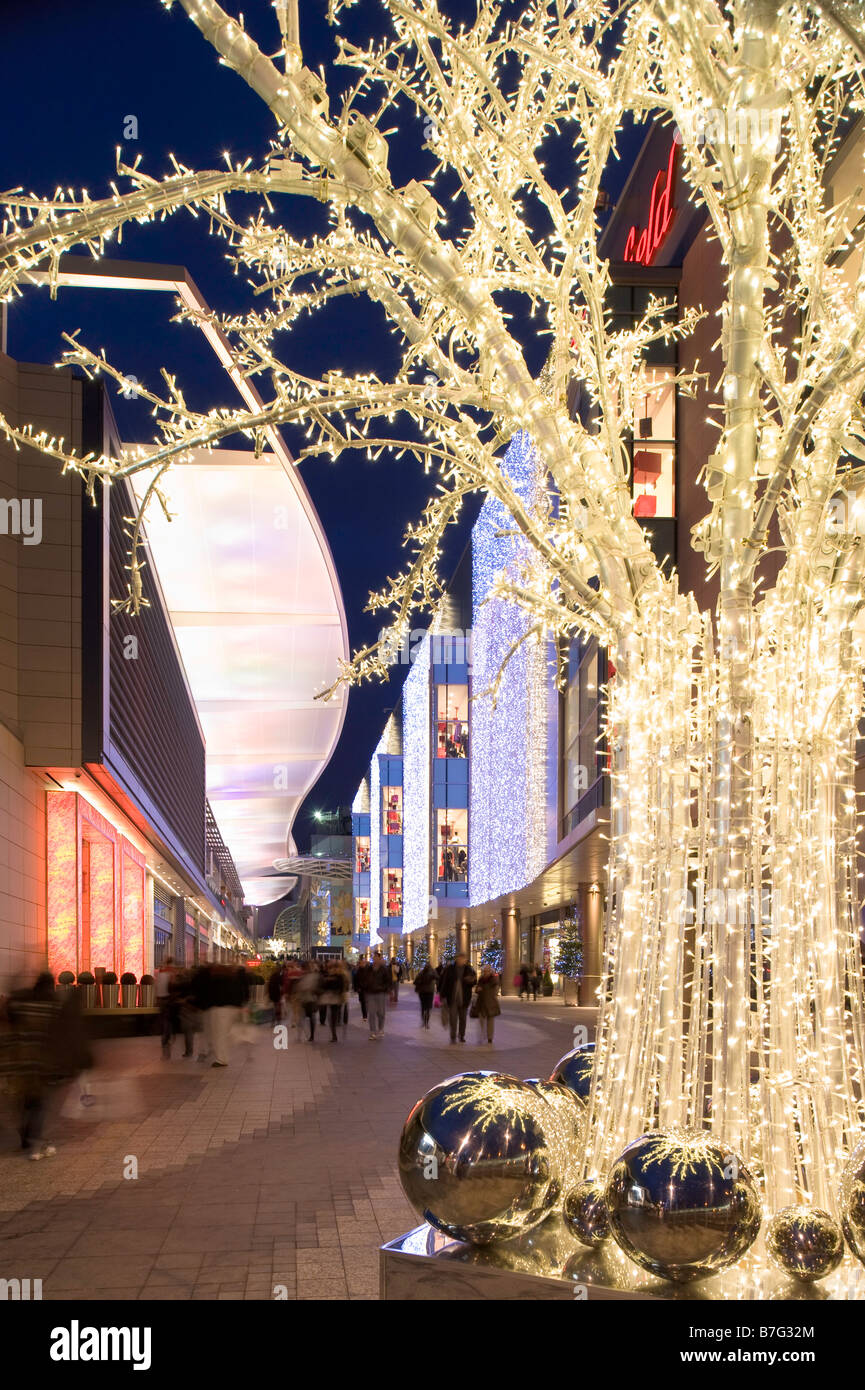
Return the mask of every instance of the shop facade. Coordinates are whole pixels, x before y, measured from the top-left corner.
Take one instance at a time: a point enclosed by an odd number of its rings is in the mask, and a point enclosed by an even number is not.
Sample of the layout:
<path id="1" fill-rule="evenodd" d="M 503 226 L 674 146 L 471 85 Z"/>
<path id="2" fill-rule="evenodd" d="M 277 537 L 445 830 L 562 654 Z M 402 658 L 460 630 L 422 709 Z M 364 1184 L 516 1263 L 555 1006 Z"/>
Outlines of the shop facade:
<path id="1" fill-rule="evenodd" d="M 8 526 L 0 538 L 4 617 L 0 637 L 0 771 L 5 793 L 0 800 L 0 845 L 8 870 L 0 931 L 0 991 L 20 985 L 46 966 L 55 971 L 149 974 L 167 953 L 188 961 L 210 959 L 228 947 L 217 943 L 217 927 L 226 925 L 239 942 L 243 934 L 242 899 L 215 894 L 207 881 L 205 762 L 204 742 L 152 563 L 144 569 L 145 609 L 134 619 L 111 601 L 126 594 L 129 498 L 125 483 L 97 492 L 94 506 L 86 499 L 81 481 L 41 454 L 0 443 L 0 470 L 7 499 L 40 523 L 29 534 Z M 78 379 L 71 371 L 21 364 L 0 353 L 0 406 L 10 419 L 31 419 L 84 453 L 119 452 L 120 444 L 102 385 Z"/>

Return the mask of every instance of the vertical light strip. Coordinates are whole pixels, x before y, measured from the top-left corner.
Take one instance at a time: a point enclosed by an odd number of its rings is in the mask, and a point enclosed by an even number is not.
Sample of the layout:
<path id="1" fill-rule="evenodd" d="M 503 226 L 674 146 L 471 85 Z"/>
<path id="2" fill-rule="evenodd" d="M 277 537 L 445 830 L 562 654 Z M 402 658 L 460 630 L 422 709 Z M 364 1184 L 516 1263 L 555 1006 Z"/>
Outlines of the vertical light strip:
<path id="1" fill-rule="evenodd" d="M 429 916 L 430 878 L 430 800 L 431 714 L 430 701 L 431 639 L 428 633 L 421 644 L 412 647 L 413 664 L 403 688 L 402 714 L 403 720 L 403 795 L 404 815 L 403 932 L 407 933 L 426 927 Z"/>
<path id="2" fill-rule="evenodd" d="M 528 613 L 510 603 L 486 597 L 500 575 L 523 570 L 530 560 L 528 545 L 518 537 L 496 533 L 514 531 L 514 522 L 498 500 L 487 499 L 472 532 L 472 603 L 473 607 L 470 796 L 471 852 L 469 858 L 469 905 L 478 905 L 528 884 L 544 866 L 546 845 L 546 745 L 548 712 L 546 643 L 527 641 L 510 660 L 500 682 L 497 699 L 482 693 L 493 684 L 512 645 L 526 633 L 532 621 Z M 515 435 L 502 465 L 522 500 L 530 507 L 538 486 L 538 459 L 528 434 Z"/>

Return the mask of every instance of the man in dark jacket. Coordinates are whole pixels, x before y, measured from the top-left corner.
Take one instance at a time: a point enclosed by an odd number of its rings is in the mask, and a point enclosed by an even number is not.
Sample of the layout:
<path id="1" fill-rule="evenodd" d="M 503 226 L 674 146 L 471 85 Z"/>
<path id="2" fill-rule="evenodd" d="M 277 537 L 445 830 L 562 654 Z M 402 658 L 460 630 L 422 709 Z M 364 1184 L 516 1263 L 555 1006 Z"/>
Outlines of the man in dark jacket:
<path id="1" fill-rule="evenodd" d="M 370 964 L 366 966 L 359 978 L 358 984 L 363 990 L 367 1004 L 370 1040 L 380 1040 L 384 1033 L 387 996 L 391 988 L 391 978 L 390 971 L 380 951 L 376 951 Z"/>
<path id="2" fill-rule="evenodd" d="M 451 1043 L 456 1044 L 458 1032 L 460 1042 L 465 1042 L 466 1019 L 473 988 L 477 979 L 476 973 L 468 963 L 466 954 L 458 954 L 454 962 L 444 969 L 439 986 L 439 993 L 449 1012 Z"/>

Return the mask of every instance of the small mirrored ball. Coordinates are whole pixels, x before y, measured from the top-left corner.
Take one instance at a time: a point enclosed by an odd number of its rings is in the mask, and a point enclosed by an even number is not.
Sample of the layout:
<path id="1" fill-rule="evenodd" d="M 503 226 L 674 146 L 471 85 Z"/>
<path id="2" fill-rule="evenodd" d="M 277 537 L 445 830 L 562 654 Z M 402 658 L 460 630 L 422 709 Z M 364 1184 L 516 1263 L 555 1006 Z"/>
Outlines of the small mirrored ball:
<path id="1" fill-rule="evenodd" d="M 564 1220 L 571 1233 L 585 1246 L 598 1248 L 610 1235 L 609 1217 L 605 1200 L 603 1184 L 585 1179 L 570 1189 L 566 1195 L 563 1207 Z"/>
<path id="2" fill-rule="evenodd" d="M 766 1230 L 766 1249 L 773 1263 L 786 1274 L 809 1283 L 824 1278 L 835 1270 L 843 1259 L 844 1243 L 841 1228 L 830 1214 L 820 1209 L 798 1205 L 781 1208 L 772 1218 Z"/>

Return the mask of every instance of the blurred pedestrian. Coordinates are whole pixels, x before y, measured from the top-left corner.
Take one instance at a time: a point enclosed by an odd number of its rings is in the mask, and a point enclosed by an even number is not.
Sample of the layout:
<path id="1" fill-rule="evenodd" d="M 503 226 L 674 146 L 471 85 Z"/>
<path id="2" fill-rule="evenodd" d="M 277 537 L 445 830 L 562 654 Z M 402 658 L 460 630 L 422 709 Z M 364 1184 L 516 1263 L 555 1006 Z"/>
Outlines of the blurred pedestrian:
<path id="1" fill-rule="evenodd" d="M 284 975 L 283 985 L 285 998 L 291 1014 L 291 1025 L 296 1031 L 296 1042 L 300 1042 L 300 1026 L 303 1016 L 303 1010 L 299 1000 L 295 996 L 296 985 L 303 973 L 302 965 L 298 960 L 294 959 L 288 962 Z"/>
<path id="2" fill-rule="evenodd" d="M 465 1042 L 466 1017 L 471 1000 L 472 990 L 477 980 L 476 973 L 469 964 L 466 953 L 458 953 L 454 962 L 444 968 L 439 989 L 443 1004 L 447 1005 L 449 1019 L 451 1044 L 456 1044 L 458 1032 L 460 1042 Z"/>
<path id="3" fill-rule="evenodd" d="M 384 1034 L 386 1006 L 386 1000 L 391 988 L 391 977 L 389 968 L 380 951 L 376 951 L 364 979 L 364 986 L 367 1002 L 370 1040 L 380 1040 Z"/>
<path id="4" fill-rule="evenodd" d="M 536 1002 L 542 986 L 542 973 L 537 963 L 531 971 L 530 979 L 530 983 L 532 994 L 532 1001 Z"/>
<path id="5" fill-rule="evenodd" d="M 157 969 L 155 977 L 155 995 L 158 1008 L 163 1060 L 170 1060 L 171 1049 L 174 1031 L 176 1009 L 172 994 L 172 988 L 176 971 L 173 957 L 168 955 Z"/>
<path id="6" fill-rule="evenodd" d="M 293 997 L 297 1000 L 298 1005 L 309 1024 L 309 1033 L 306 1041 L 314 1043 L 315 1031 L 315 1017 L 318 1007 L 320 984 L 320 976 L 318 968 L 314 962 L 309 961 L 305 964 L 304 971 L 295 984 Z"/>
<path id="7" fill-rule="evenodd" d="M 347 1000 L 348 990 L 347 975 L 340 961 L 330 961 L 322 978 L 319 998 L 321 1006 L 327 1008 L 331 1034 L 331 1042 L 335 1044 L 338 1040 L 337 1030 L 343 1019 L 343 1011 Z"/>
<path id="8" fill-rule="evenodd" d="M 436 974 L 428 960 L 416 978 L 414 986 L 419 998 L 421 1014 L 421 1026 L 427 1030 L 430 1026 L 430 1019 L 436 988 Z"/>
<path id="9" fill-rule="evenodd" d="M 475 991 L 476 1006 L 482 1034 L 485 1026 L 487 1043 L 491 1045 L 494 1039 L 495 1018 L 500 1014 L 501 1010 L 498 1000 L 499 990 L 499 980 L 491 966 L 487 965 L 482 969 Z"/>
<path id="10" fill-rule="evenodd" d="M 392 957 L 389 964 L 390 978 L 390 999 L 393 1004 L 398 1004 L 399 985 L 403 976 L 402 968 L 396 957 Z"/>
<path id="11" fill-rule="evenodd" d="M 368 967 L 368 963 L 365 956 L 361 955 L 352 973 L 352 987 L 357 994 L 363 1020 L 366 1021 L 368 1017 L 365 991 L 362 986 L 364 975 Z"/>
<path id="12" fill-rule="evenodd" d="M 176 971 L 172 984 L 170 997 L 176 1009 L 178 1028 L 184 1039 L 184 1059 L 194 1056 L 195 1036 L 203 1028 L 201 1015 L 195 1005 L 192 988 L 193 971 L 181 968 Z"/>
<path id="13" fill-rule="evenodd" d="M 33 1161 L 56 1153 L 54 1146 L 45 1141 L 44 1133 L 50 1088 L 60 1080 L 58 1065 L 59 1041 L 57 1030 L 61 1007 L 55 991 L 53 975 L 43 971 L 32 988 L 13 992 L 6 1003 L 7 1031 L 3 1034 L 0 1052 L 0 1069 L 6 1076 L 17 1105 L 19 1137 L 22 1151 Z"/>
<path id="14" fill-rule="evenodd" d="M 277 964 L 270 973 L 267 984 L 268 994 L 273 1010 L 273 1021 L 276 1025 L 282 1021 L 282 968 Z"/>

